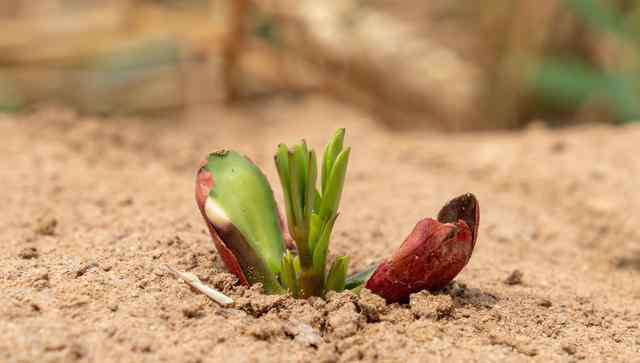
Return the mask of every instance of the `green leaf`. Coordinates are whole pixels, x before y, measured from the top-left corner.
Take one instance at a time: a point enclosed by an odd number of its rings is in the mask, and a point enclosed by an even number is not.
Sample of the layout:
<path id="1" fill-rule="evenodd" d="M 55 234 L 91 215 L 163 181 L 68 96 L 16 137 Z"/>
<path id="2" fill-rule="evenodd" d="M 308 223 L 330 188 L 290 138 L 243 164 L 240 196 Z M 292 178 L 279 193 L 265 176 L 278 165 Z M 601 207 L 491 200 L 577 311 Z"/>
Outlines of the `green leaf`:
<path id="1" fill-rule="evenodd" d="M 326 185 L 328 181 L 328 177 L 329 177 L 332 164 L 332 161 L 330 160 L 330 156 L 332 144 L 328 143 L 325 147 L 323 154 L 321 175 L 321 179 L 320 192 L 323 193 L 326 189 Z"/>
<path id="2" fill-rule="evenodd" d="M 375 264 L 362 271 L 354 274 L 350 276 L 346 279 L 346 284 L 345 288 L 350 290 L 354 289 L 359 288 L 365 284 L 377 269 L 380 266 L 377 264 Z"/>
<path id="3" fill-rule="evenodd" d="M 295 255 L 293 261 L 293 265 L 296 276 L 300 276 L 301 272 L 301 266 L 300 259 L 298 255 Z"/>
<path id="4" fill-rule="evenodd" d="M 331 290 L 340 292 L 344 290 L 346 285 L 346 278 L 348 269 L 349 259 L 347 256 L 339 256 L 333 263 L 327 276 L 325 287 L 327 291 Z"/>
<path id="5" fill-rule="evenodd" d="M 300 144 L 301 148 L 300 156 L 304 163 L 303 166 L 303 170 L 307 170 L 308 169 L 309 157 L 309 152 L 306 140 L 303 139 Z M 306 173 L 305 176 L 305 183 L 303 184 L 307 185 L 308 183 L 306 179 Z"/>
<path id="6" fill-rule="evenodd" d="M 309 249 L 312 254 L 315 250 L 316 244 L 322 230 L 322 221 L 319 215 L 314 213 L 315 214 L 311 214 L 309 228 Z"/>
<path id="7" fill-rule="evenodd" d="M 283 255 L 282 260 L 282 270 L 280 275 L 281 279 L 282 285 L 289 290 L 293 297 L 299 297 L 299 293 L 298 276 L 297 278 L 294 257 L 289 250 L 287 253 Z"/>
<path id="8" fill-rule="evenodd" d="M 305 221 L 309 222 L 311 214 L 314 212 L 317 192 L 316 188 L 317 170 L 317 161 L 315 151 L 311 150 L 308 155 L 308 159 L 307 168 L 308 166 L 306 182 L 307 182 L 306 188 L 305 201 L 304 209 Z"/>
<path id="9" fill-rule="evenodd" d="M 249 282 L 262 282 L 266 292 L 271 293 L 282 291 L 277 278 L 280 271 L 284 242 L 280 229 L 277 208 L 269 183 L 258 167 L 239 153 L 232 151 L 222 151 L 209 155 L 206 167 L 213 177 L 213 183 L 205 207 L 207 218 L 214 226 L 225 244 L 234 254 Z"/>
<path id="10" fill-rule="evenodd" d="M 307 177 L 307 173 L 309 158 L 309 154 L 307 146 L 305 141 L 303 140 L 301 144 L 293 146 L 293 157 L 298 166 L 300 173 L 297 180 L 301 187 L 301 198 L 304 199 L 304 194 L 306 193 Z"/>
<path id="11" fill-rule="evenodd" d="M 314 199 L 314 204 L 313 213 L 317 214 L 321 205 L 322 199 L 320 194 L 316 189 Z"/>
<path id="12" fill-rule="evenodd" d="M 292 204 L 294 219 L 294 229 L 291 233 L 298 244 L 303 237 L 301 229 L 303 218 L 303 205 L 304 195 L 303 191 L 304 186 L 303 183 L 304 175 L 306 174 L 303 168 L 303 161 L 299 158 L 296 157 L 296 149 L 299 149 L 299 146 L 294 147 L 294 152 L 289 154 L 290 181 L 290 185 Z"/>
<path id="13" fill-rule="evenodd" d="M 284 144 L 279 144 L 278 147 L 277 152 L 274 159 L 280 180 L 283 192 L 283 196 L 285 203 L 285 207 L 288 226 L 290 233 L 293 233 L 293 228 L 295 224 L 292 202 L 290 183 L 289 154 L 288 147 Z"/>
<path id="14" fill-rule="evenodd" d="M 337 157 L 327 184 L 326 191 L 323 195 L 320 211 L 321 220 L 327 220 L 337 213 L 338 208 L 343 188 L 350 152 L 350 147 L 341 152 Z"/>
<path id="15" fill-rule="evenodd" d="M 336 213 L 323 227 L 322 231 L 316 243 L 315 249 L 313 252 L 313 259 L 314 273 L 320 276 L 324 279 L 324 275 L 326 260 L 330 238 L 332 231 L 333 227 L 338 216 Z"/>
<path id="16" fill-rule="evenodd" d="M 343 128 L 337 130 L 333 137 L 326 146 L 324 152 L 323 157 L 321 189 L 322 195 L 325 193 L 333 167 L 334 162 L 341 151 L 342 151 L 345 133 L 345 129 Z"/>

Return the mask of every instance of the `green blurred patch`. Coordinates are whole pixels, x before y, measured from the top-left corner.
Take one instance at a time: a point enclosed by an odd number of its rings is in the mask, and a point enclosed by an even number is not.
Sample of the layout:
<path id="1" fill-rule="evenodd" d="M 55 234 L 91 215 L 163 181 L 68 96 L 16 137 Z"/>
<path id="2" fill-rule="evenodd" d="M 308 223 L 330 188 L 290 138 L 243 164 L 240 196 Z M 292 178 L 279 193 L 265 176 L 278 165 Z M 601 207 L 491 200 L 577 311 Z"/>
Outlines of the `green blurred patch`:
<path id="1" fill-rule="evenodd" d="M 253 36 L 254 36 L 266 42 L 270 45 L 277 48 L 280 44 L 279 33 L 278 25 L 276 19 L 272 16 L 268 14 L 261 12 L 255 9 L 252 14 L 253 21 L 252 22 L 253 26 L 252 30 Z"/>
<path id="2" fill-rule="evenodd" d="M 0 73 L 0 113 L 14 113 L 18 112 L 22 110 L 24 106 L 24 101 L 20 95 L 18 94 L 16 85 L 9 78 L 5 77 Z"/>
<path id="3" fill-rule="evenodd" d="M 629 36 L 628 29 L 624 26 L 625 18 L 611 2 L 604 2 L 597 0 L 565 0 L 566 4 L 571 11 L 580 18 L 593 30 L 613 33 L 619 36 Z"/>
<path id="4" fill-rule="evenodd" d="M 586 102 L 594 102 L 607 108 L 619 123 L 635 122 L 640 120 L 640 106 L 637 101 L 640 94 L 640 80 L 638 72 L 640 68 L 640 38 L 637 30 L 640 11 L 640 1 L 634 1 L 632 11 L 623 13 L 613 3 L 595 0 L 565 0 L 566 5 L 587 27 L 588 31 L 598 34 L 611 36 L 622 47 L 631 49 L 630 56 L 620 60 L 623 66 L 618 69 L 604 69 L 588 62 L 584 59 L 571 57 L 546 57 L 530 80 L 534 89 L 544 101 L 565 110 L 576 109 Z"/>
<path id="5" fill-rule="evenodd" d="M 639 83 L 635 75 L 602 71 L 578 59 L 558 59 L 548 58 L 539 69 L 532 80 L 533 85 L 544 101 L 559 107 L 564 110 L 572 109 L 588 101 L 599 103 L 609 108 L 619 122 L 634 121 L 640 117 L 640 110 L 636 101 L 637 92 L 636 87 Z"/>

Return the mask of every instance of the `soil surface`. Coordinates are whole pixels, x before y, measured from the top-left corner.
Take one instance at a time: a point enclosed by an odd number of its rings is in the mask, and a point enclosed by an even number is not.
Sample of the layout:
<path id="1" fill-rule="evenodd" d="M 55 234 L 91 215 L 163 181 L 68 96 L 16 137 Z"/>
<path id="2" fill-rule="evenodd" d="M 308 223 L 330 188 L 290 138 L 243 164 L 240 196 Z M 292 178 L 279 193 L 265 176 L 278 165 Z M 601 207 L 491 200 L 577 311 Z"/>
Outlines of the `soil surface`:
<path id="1" fill-rule="evenodd" d="M 553 361 L 640 361 L 640 237 L 635 210 L 640 207 L 639 125 L 620 128 L 593 126 L 553 131 L 540 125 L 518 132 L 447 134 L 432 132 L 391 132 L 361 113 L 319 98 L 272 101 L 235 110 L 219 108 L 194 112 L 182 121 L 86 118 L 67 111 L 48 109 L 24 116 L 0 116 L 0 263 L 0 362 L 296 362 Z M 482 205 L 479 238 L 471 262 L 445 291 L 415 294 L 408 305 L 386 305 L 379 297 L 365 291 L 359 297 L 345 292 L 307 301 L 261 294 L 258 288 L 239 287 L 221 264 L 194 202 L 194 176 L 199 162 L 208 152 L 227 147 L 243 151 L 260 165 L 274 185 L 276 197 L 280 198 L 272 155 L 278 142 L 294 143 L 304 136 L 318 151 L 337 127 L 347 127 L 347 143 L 353 146 L 348 178 L 331 252 L 350 255 L 356 271 L 390 255 L 420 218 L 433 216 L 448 199 L 464 192 L 474 192 Z M 224 291 L 237 301 L 232 308 L 222 308 L 174 278 L 164 269 L 164 264 L 196 274 L 203 281 Z"/>

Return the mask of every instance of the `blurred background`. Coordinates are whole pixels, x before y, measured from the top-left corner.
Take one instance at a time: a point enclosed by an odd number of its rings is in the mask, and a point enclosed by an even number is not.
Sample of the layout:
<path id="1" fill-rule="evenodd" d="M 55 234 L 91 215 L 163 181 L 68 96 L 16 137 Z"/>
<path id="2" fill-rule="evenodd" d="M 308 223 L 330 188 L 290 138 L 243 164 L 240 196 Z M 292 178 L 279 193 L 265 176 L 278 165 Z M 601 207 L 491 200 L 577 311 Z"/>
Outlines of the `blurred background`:
<path id="1" fill-rule="evenodd" d="M 216 104 L 235 107 L 276 98 L 301 98 L 316 93 L 362 109 L 390 128 L 436 128 L 446 130 L 497 129 L 519 128 L 538 120 L 554 125 L 600 122 L 618 124 L 636 121 L 640 110 L 636 99 L 640 92 L 640 0 L 484 0 L 480 1 L 446 0 L 416 1 L 363 0 L 55 0 L 25 1 L 1 0 L 0 11 L 0 113 L 24 112 L 44 104 L 60 105 L 91 115 L 132 115 L 151 118 L 160 115 L 182 115 L 198 106 Z"/>

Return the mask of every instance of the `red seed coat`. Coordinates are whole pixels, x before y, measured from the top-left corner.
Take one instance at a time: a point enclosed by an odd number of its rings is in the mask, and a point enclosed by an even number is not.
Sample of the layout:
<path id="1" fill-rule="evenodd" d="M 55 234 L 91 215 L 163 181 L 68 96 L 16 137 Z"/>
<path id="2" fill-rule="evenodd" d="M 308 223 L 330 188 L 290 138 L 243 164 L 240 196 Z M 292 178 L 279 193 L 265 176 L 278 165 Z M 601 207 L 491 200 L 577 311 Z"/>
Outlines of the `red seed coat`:
<path id="1" fill-rule="evenodd" d="M 439 215 L 439 221 L 429 218 L 418 222 L 414 229 L 391 258 L 381 263 L 370 279 L 366 282 L 365 287 L 386 299 L 388 303 L 408 301 L 410 294 L 423 290 L 436 290 L 444 287 L 465 267 L 471 256 L 475 244 L 479 219 L 479 209 L 477 201 L 473 195 L 467 194 L 453 200 L 445 205 Z"/>

